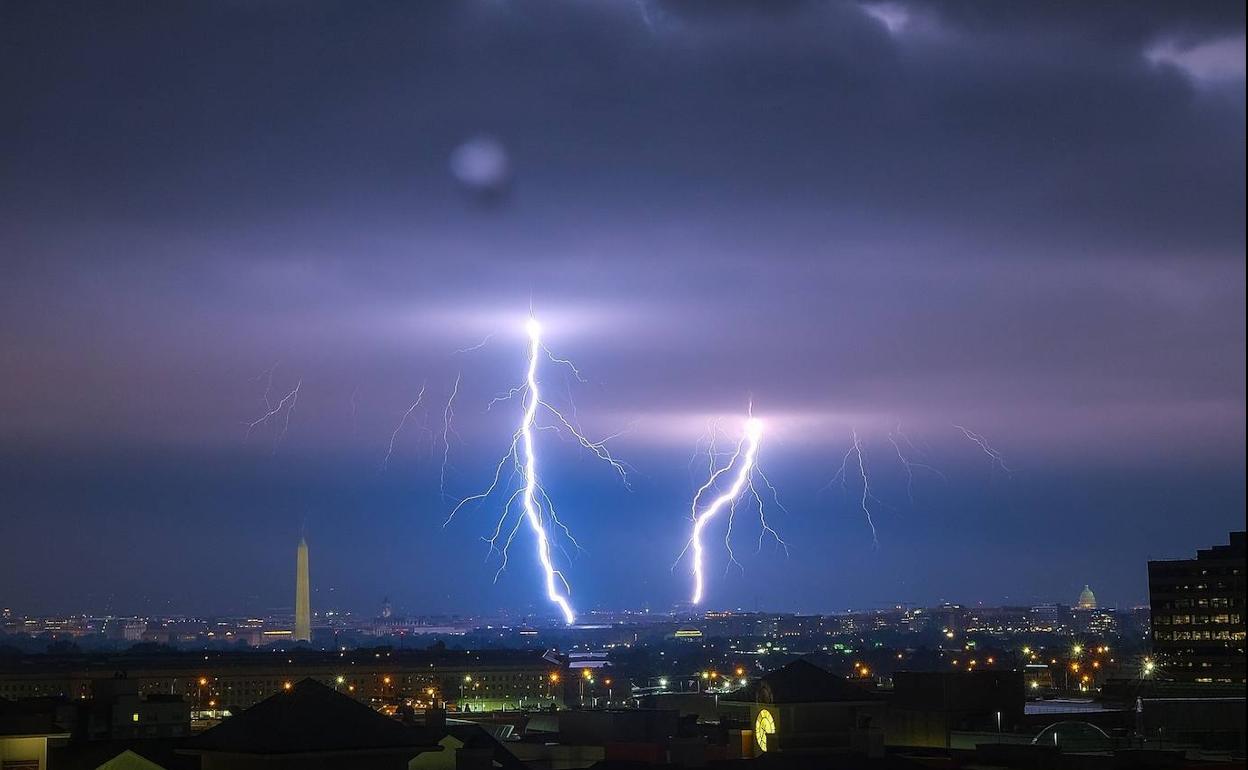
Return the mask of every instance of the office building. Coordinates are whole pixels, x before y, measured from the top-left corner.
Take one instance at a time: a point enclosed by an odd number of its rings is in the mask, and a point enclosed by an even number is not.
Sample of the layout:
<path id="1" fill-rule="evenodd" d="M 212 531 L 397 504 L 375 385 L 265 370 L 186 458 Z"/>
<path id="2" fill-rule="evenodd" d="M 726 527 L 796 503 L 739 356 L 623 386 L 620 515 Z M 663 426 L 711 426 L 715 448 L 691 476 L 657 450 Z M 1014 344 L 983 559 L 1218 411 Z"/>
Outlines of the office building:
<path id="1" fill-rule="evenodd" d="M 1200 550 L 1193 559 L 1150 561 L 1148 565 L 1153 649 L 1160 677 L 1195 683 L 1245 683 L 1245 532 L 1231 532 L 1228 544 Z"/>

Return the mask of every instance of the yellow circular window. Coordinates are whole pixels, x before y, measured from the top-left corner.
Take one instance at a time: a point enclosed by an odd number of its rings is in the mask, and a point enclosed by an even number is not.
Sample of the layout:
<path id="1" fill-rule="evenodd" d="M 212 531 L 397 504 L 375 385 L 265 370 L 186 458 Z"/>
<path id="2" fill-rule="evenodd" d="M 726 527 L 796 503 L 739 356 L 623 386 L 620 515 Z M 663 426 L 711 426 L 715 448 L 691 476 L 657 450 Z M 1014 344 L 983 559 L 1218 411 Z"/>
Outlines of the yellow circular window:
<path id="1" fill-rule="evenodd" d="M 758 713 L 754 726 L 754 731 L 756 740 L 761 751 L 768 751 L 768 737 L 776 731 L 775 720 L 771 712 L 766 709 L 761 709 Z"/>

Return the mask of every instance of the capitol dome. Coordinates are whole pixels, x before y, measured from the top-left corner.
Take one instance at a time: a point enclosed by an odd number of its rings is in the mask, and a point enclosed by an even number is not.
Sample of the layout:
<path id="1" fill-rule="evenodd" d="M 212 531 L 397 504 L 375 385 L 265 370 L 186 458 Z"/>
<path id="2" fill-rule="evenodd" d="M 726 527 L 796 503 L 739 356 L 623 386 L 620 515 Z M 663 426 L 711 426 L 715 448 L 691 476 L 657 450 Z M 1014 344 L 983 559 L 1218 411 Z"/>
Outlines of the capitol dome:
<path id="1" fill-rule="evenodd" d="M 1095 595 L 1086 583 L 1077 601 L 1077 608 L 1083 610 L 1092 610 L 1097 608 L 1097 601 Z"/>

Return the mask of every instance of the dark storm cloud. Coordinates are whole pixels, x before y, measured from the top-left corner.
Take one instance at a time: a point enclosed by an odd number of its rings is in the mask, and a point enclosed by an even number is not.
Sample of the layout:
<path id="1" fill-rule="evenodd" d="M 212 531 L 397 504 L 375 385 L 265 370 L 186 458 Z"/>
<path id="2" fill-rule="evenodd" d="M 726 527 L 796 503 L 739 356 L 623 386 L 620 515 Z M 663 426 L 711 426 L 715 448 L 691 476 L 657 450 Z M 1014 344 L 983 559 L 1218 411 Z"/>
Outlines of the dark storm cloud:
<path id="1" fill-rule="evenodd" d="M 276 389 L 305 383 L 284 453 L 358 458 L 370 467 L 422 381 L 440 398 L 461 367 L 472 376 L 470 405 L 511 384 L 516 364 L 506 333 L 475 358 L 451 355 L 534 307 L 595 382 L 580 400 L 582 419 L 605 432 L 635 422 L 626 442 L 636 464 L 660 475 L 671 450 L 691 447 L 706 414 L 739 411 L 749 394 L 773 420 L 793 462 L 825 475 L 851 423 L 877 431 L 899 419 L 944 442 L 952 420 L 971 420 L 1034 468 L 1135 469 L 1141 478 L 1171 464 L 1224 468 L 1206 502 L 1241 496 L 1244 435 L 1244 10 L 1241 3 L 775 3 L 642 0 L 598 3 L 14 4 L 0 10 L 0 93 L 14 118 L 1 123 L 0 430 L 9 452 L 35 446 L 48 463 L 124 445 L 131 452 L 224 452 L 243 465 L 271 451 L 268 443 L 242 445 L 242 423 L 262 413 L 260 374 L 277 362 Z M 498 138 L 510 156 L 508 194 L 485 208 L 465 198 L 450 166 L 453 150 L 478 135 Z M 496 428 L 463 411 L 465 485 Z M 28 507 L 12 513 L 19 533 L 36 527 L 39 497 L 13 477 Z M 1153 509 L 1156 520 L 1193 500 L 1187 487 Z M 110 505 L 154 512 L 150 500 L 118 493 Z M 653 494 L 679 511 L 686 490 L 668 486 Z M 1227 511 L 1209 510 L 1206 535 L 1230 525 Z M 652 536 L 662 537 L 666 512 L 655 511 Z"/>

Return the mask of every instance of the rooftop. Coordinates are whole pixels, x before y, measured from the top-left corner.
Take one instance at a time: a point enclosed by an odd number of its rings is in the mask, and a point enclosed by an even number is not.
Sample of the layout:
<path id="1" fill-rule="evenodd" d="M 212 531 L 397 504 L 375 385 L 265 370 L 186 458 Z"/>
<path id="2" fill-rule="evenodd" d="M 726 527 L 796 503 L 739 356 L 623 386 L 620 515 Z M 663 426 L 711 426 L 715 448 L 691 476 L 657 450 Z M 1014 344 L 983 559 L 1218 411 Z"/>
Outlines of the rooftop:
<path id="1" fill-rule="evenodd" d="M 742 689 L 722 696 L 720 700 L 779 704 L 802 703 L 855 702 L 870 701 L 880 699 L 877 694 L 852 683 L 846 679 L 805 660 L 799 659 L 756 680 Z"/>
<path id="2" fill-rule="evenodd" d="M 379 714 L 367 706 L 312 679 L 303 679 L 289 690 L 274 695 L 188 741 L 185 748 L 194 752 L 224 752 L 261 755 L 413 749 L 413 753 L 441 750 L 429 734 Z"/>

